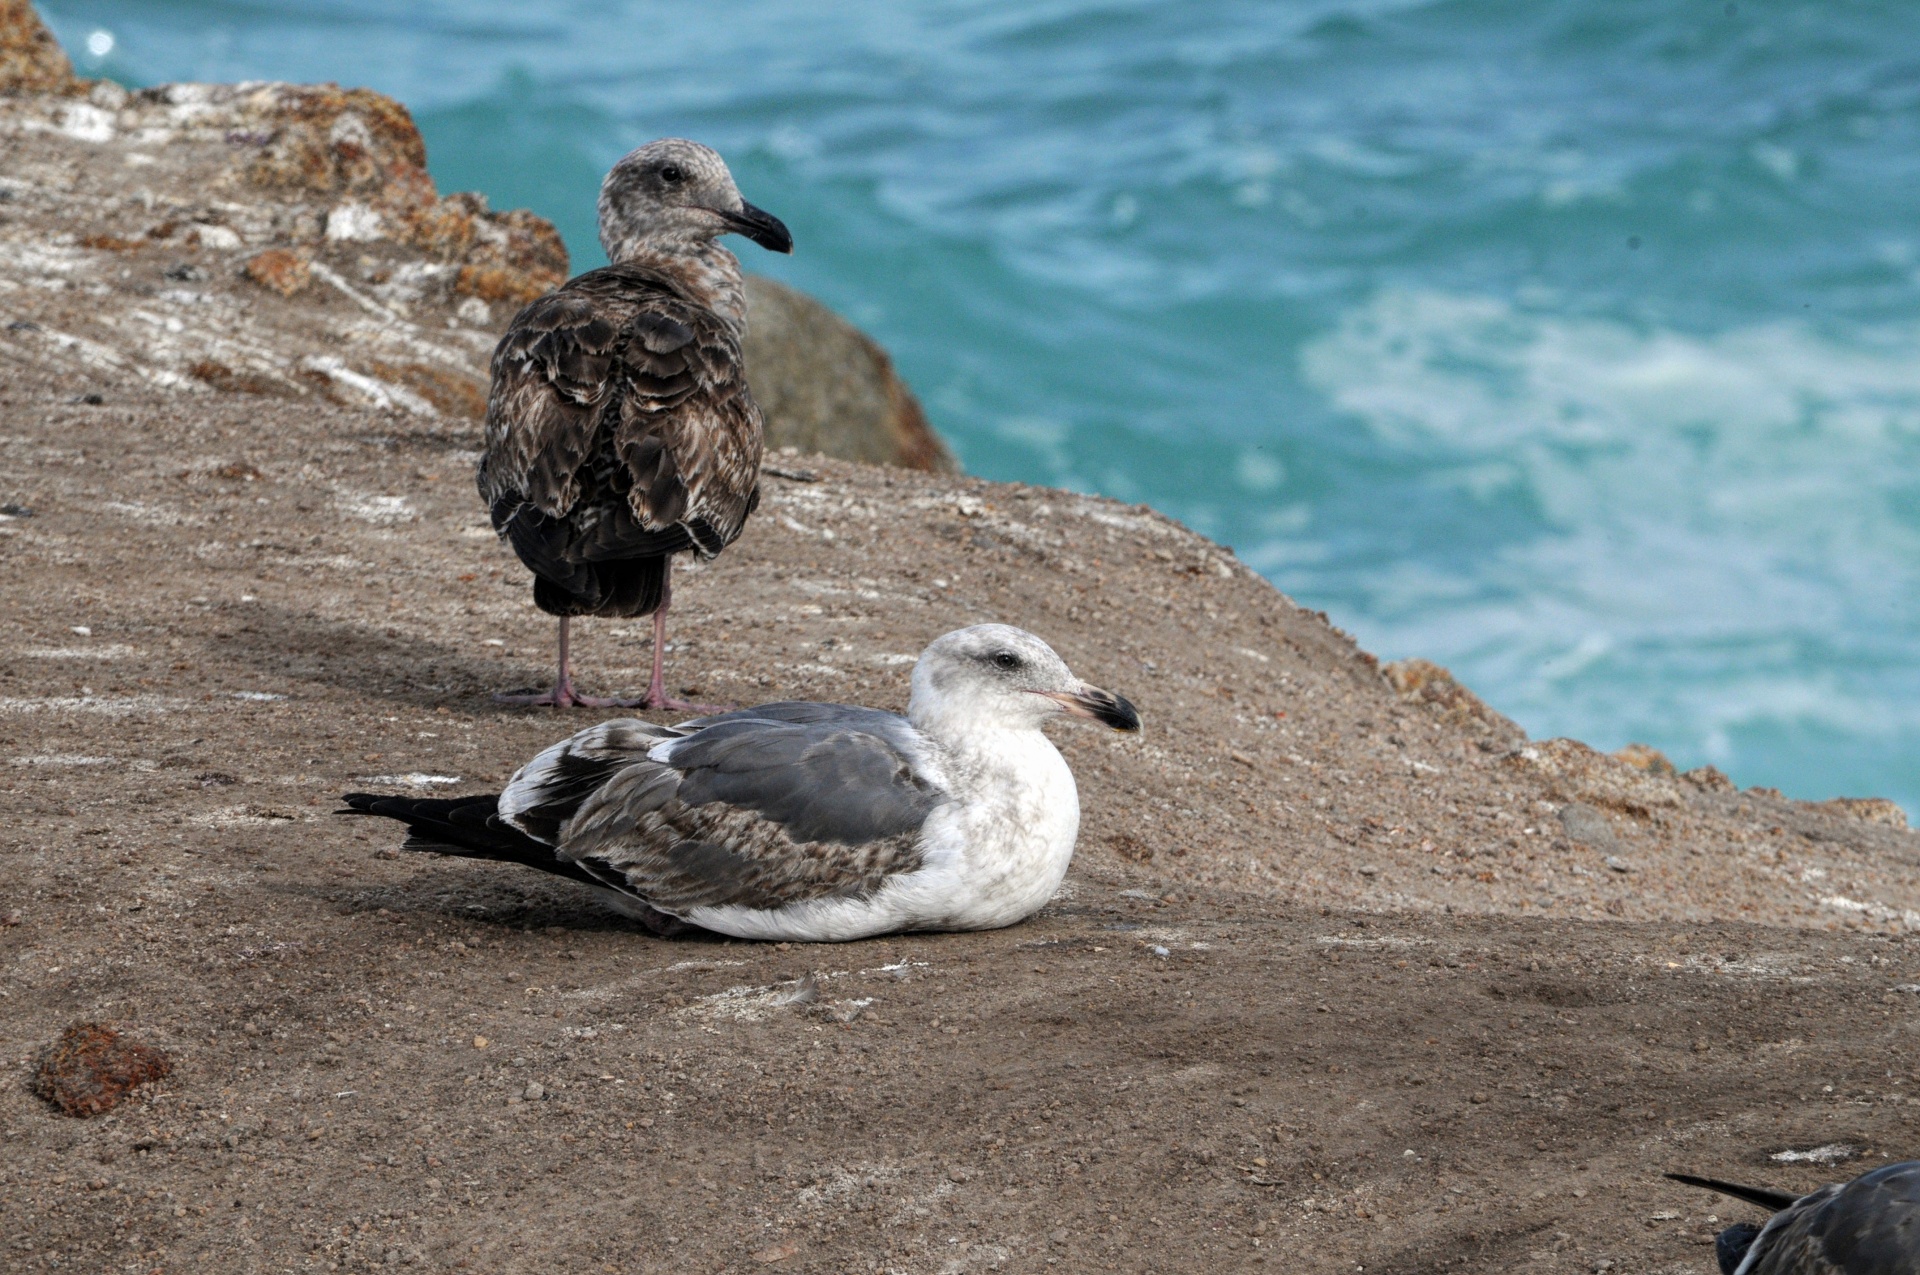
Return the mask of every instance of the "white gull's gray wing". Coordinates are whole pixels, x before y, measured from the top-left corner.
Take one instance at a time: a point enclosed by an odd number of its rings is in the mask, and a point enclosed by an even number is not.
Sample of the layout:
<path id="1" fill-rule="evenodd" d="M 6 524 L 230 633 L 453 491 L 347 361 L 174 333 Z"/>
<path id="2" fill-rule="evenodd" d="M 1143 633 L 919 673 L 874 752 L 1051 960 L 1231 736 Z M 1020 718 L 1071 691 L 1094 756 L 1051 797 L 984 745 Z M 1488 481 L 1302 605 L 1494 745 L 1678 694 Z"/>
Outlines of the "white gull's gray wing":
<path id="1" fill-rule="evenodd" d="M 620 890 L 670 914 L 719 905 L 771 909 L 813 899 L 869 896 L 888 878 L 921 866 L 921 827 L 947 794 L 930 759 L 931 745 L 903 719 L 888 713 L 833 705 L 781 703 L 666 728 L 633 721 L 605 723 L 548 750 L 521 771 L 500 798 L 501 818 L 556 845 L 557 853 Z"/>

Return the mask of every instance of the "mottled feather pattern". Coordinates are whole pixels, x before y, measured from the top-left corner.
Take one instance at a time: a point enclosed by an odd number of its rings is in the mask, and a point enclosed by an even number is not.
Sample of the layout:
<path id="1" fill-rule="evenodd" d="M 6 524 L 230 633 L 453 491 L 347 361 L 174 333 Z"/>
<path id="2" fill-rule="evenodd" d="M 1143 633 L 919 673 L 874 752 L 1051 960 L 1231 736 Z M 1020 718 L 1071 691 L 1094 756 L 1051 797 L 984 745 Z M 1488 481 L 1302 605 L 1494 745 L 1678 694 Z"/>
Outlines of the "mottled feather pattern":
<path id="1" fill-rule="evenodd" d="M 1746 1275 L 1910 1275 L 1920 1268 L 1920 1162 L 1908 1161 L 1883 1166 L 1845 1183 L 1823 1186 L 1776 1215 L 1754 1245 L 1756 1252 Z"/>
<path id="2" fill-rule="evenodd" d="M 695 807 L 672 797 L 630 822 L 621 813 L 604 820 L 597 810 L 569 828 L 568 847 L 594 847 L 579 858 L 619 870 L 630 892 L 661 910 L 680 915 L 693 908 L 730 905 L 766 909 L 822 898 L 864 898 L 878 890 L 888 877 L 920 868 L 922 860 L 917 832 L 851 846 L 836 842 L 796 840 L 779 824 L 752 811 L 714 803 Z M 661 785 L 644 785 L 641 792 L 649 798 L 660 791 Z"/>
<path id="3" fill-rule="evenodd" d="M 620 719 L 599 724 L 546 749 L 518 771 L 501 797 L 500 815 L 531 836 L 553 846 L 561 840 L 563 828 L 584 803 L 628 768 L 645 761 L 649 749 L 675 735 L 674 729 L 635 719 Z"/>
<path id="4" fill-rule="evenodd" d="M 711 558 L 738 536 L 756 503 L 763 423 L 745 383 L 737 334 L 730 322 L 699 303 L 676 274 L 685 264 L 670 258 L 649 264 L 628 263 L 586 273 L 523 309 L 494 350 L 485 453 L 476 479 L 495 526 L 546 587 L 535 592 L 541 607 L 559 614 L 645 614 L 659 604 L 659 591 L 642 575 L 606 571 L 598 566 L 692 550 Z"/>
<path id="5" fill-rule="evenodd" d="M 520 770 L 500 799 L 501 818 L 555 848 L 555 855 L 665 912 L 724 905 L 770 908 L 821 897 L 865 898 L 891 876 L 921 866 L 920 828 L 945 796 L 882 731 L 913 741 L 918 736 L 900 718 L 866 709 L 821 715 L 819 705 L 771 705 L 665 728 L 633 718 L 604 722 L 549 748 Z"/>

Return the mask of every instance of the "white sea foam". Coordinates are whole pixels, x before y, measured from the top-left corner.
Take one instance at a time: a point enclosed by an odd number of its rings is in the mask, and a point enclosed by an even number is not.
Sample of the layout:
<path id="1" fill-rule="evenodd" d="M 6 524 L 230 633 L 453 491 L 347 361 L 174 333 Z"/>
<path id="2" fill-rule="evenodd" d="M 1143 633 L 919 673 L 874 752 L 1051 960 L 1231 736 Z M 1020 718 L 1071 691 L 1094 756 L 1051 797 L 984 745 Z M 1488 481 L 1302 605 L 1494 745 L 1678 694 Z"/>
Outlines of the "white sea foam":
<path id="1" fill-rule="evenodd" d="M 1833 672 L 1809 672 L 1797 652 L 1809 643 L 1847 643 L 1920 597 L 1920 533 L 1902 511 L 1920 444 L 1920 328 L 1900 326 L 1836 334 L 1795 319 L 1700 335 L 1610 321 L 1537 315 L 1502 299 L 1399 290 L 1375 297 L 1302 352 L 1303 377 L 1394 451 L 1442 456 L 1434 480 L 1482 501 L 1509 500 L 1536 508 L 1538 519 L 1478 557 L 1420 554 L 1364 573 L 1362 637 L 1393 653 L 1414 651 L 1460 665 L 1468 677 L 1505 688 L 1503 707 L 1551 724 L 1562 709 L 1590 726 L 1611 716 L 1601 685 L 1636 680 L 1640 714 L 1688 724 L 1705 753 L 1726 752 L 1729 733 L 1762 720 L 1856 735 L 1920 733 L 1920 707 Z M 1282 541 L 1247 552 L 1258 568 L 1297 562 L 1299 546 Z"/>

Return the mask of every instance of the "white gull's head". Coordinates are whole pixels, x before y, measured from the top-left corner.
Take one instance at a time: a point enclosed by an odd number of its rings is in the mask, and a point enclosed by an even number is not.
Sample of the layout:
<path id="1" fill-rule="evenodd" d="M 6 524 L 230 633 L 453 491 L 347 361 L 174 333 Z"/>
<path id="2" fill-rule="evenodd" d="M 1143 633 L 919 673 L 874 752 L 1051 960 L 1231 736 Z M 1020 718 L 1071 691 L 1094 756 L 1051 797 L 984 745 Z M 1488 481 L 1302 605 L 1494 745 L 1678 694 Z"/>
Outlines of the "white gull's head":
<path id="1" fill-rule="evenodd" d="M 1141 722 L 1133 706 L 1123 697 L 1081 681 L 1045 641 L 1017 627 L 987 623 L 947 633 L 928 646 L 915 665 L 908 718 L 933 735 L 957 735 L 976 731 L 1037 729 L 1054 716 L 1067 715 L 1096 720 L 1120 731 L 1138 731 Z"/>
<path id="2" fill-rule="evenodd" d="M 653 141 L 629 153 L 614 165 L 602 184 L 598 203 L 600 239 L 610 261 L 621 262 L 644 246 L 658 249 L 697 248 L 731 232 L 741 234 L 773 252 L 791 253 L 793 240 L 783 222 L 744 201 L 724 160 L 708 146 L 684 139 L 671 138 Z"/>

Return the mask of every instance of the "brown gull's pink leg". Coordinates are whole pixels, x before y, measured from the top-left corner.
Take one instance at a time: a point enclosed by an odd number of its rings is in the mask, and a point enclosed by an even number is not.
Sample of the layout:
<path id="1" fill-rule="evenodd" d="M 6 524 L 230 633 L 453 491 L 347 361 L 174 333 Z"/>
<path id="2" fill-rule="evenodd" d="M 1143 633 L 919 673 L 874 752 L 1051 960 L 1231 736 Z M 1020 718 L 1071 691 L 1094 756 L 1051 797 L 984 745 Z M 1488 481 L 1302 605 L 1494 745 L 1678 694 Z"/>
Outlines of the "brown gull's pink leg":
<path id="1" fill-rule="evenodd" d="M 634 699 L 620 699 L 582 695 L 574 688 L 570 666 L 570 617 L 562 616 L 558 622 L 558 675 L 554 687 L 547 692 L 526 694 L 514 693 L 501 693 L 493 696 L 494 702 L 523 706 L 608 708 L 641 706 L 642 701 Z"/>

